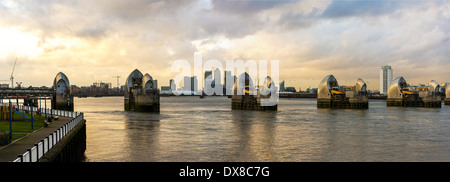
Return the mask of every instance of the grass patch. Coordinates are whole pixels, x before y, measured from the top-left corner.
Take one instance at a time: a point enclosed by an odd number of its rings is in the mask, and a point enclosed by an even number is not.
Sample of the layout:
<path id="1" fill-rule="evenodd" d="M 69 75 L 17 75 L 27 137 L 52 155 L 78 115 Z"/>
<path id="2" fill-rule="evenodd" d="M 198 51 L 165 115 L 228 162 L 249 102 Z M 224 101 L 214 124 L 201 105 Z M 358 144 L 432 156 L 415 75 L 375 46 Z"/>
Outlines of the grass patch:
<path id="1" fill-rule="evenodd" d="M 12 141 L 14 141 L 18 139 L 23 137 L 24 136 L 28 134 L 22 134 L 24 133 L 19 134 L 15 134 L 13 133 L 12 137 Z"/>
<path id="2" fill-rule="evenodd" d="M 12 142 L 23 137 L 29 133 L 13 133 L 12 135 L 12 139 L 11 143 Z M 3 142 L 1 138 L 0 140 L 0 146 L 3 146 L 9 143 L 8 141 L 8 143 L 4 143 L 4 140 Z"/>
<path id="3" fill-rule="evenodd" d="M 31 128 L 31 115 L 27 113 L 23 114 L 30 118 L 26 118 L 19 114 L 14 112 L 14 120 L 12 121 L 12 125 L 13 131 L 20 132 L 31 132 L 40 128 L 44 126 L 43 122 L 45 118 L 45 116 L 40 116 L 34 114 L 36 113 L 33 113 L 33 131 Z M 9 131 L 9 120 L 0 120 L 0 131 Z"/>
<path id="4" fill-rule="evenodd" d="M 43 120 L 34 120 L 33 123 L 33 130 L 31 126 L 31 121 L 14 121 L 11 123 L 12 127 L 13 135 L 15 131 L 16 132 L 31 132 L 43 127 Z M 9 121 L 0 121 L 0 132 L 2 132 L 9 131 L 10 129 Z"/>
<path id="5" fill-rule="evenodd" d="M 21 112 L 28 117 L 30 118 L 27 118 L 19 114 L 14 112 L 14 119 L 11 124 L 12 126 L 12 141 L 16 140 L 28 134 L 29 133 L 39 129 L 43 127 L 44 125 L 43 120 L 44 122 L 45 116 L 46 115 L 40 116 L 34 114 L 36 113 L 33 113 L 33 122 L 31 122 L 31 115 L 26 113 Z M 9 120 L 0 120 L 0 132 L 8 132 L 10 131 L 10 127 Z M 9 112 L 5 114 L 9 117 Z M 33 128 L 32 130 L 32 126 L 33 124 Z"/>

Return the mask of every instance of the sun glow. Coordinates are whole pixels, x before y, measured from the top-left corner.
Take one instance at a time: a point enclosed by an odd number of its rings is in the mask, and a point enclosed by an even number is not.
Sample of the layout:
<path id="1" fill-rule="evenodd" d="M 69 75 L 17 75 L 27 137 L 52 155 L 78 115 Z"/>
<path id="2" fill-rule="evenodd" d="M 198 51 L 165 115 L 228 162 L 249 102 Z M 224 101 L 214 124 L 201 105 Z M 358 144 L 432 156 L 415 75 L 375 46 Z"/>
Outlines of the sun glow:
<path id="1" fill-rule="evenodd" d="M 125 49 L 121 49 L 119 52 L 119 53 L 121 56 L 125 56 L 127 53 Z"/>

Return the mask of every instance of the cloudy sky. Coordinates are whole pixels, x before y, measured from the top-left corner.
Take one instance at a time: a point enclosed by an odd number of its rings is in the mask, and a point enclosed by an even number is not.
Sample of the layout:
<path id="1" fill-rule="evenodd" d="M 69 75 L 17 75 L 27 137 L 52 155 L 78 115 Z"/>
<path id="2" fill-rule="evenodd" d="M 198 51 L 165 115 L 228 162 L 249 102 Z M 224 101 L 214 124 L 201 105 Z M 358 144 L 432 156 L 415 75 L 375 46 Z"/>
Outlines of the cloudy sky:
<path id="1" fill-rule="evenodd" d="M 375 0 L 234 0 L 86 0 L 0 0 L 0 81 L 8 84 L 15 57 L 18 59 L 14 75 L 15 81 L 20 81 L 26 86 L 51 86 L 55 76 L 60 70 L 69 77 L 72 85 L 89 85 L 96 81 L 110 82 L 116 87 L 116 76 L 121 76 L 120 81 L 123 85 L 128 74 L 136 68 L 158 80 L 159 86 L 168 85 L 168 80 L 179 74 L 171 72 L 172 63 L 179 59 L 193 61 L 194 51 L 202 52 L 203 60 L 216 59 L 225 62 L 225 60 L 280 60 L 280 80 L 286 80 L 286 86 L 300 87 L 304 90 L 308 87 L 316 87 L 326 75 L 333 74 L 341 85 L 353 85 L 359 76 L 369 83 L 369 89 L 379 90 L 379 75 L 381 66 L 387 64 L 393 67 L 394 77 L 403 76 L 409 84 L 426 83 L 433 79 L 439 83 L 450 82 L 450 0 L 415 0 L 411 1 Z"/>

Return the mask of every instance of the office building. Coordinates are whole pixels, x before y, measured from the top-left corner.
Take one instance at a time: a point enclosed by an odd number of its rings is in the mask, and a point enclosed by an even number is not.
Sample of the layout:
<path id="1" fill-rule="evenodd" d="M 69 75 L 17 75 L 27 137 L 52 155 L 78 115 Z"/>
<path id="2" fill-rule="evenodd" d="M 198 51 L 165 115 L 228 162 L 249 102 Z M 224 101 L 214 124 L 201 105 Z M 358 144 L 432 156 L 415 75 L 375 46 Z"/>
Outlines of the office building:
<path id="1" fill-rule="evenodd" d="M 383 66 L 382 65 L 380 72 L 380 93 L 383 94 L 387 94 L 387 92 L 388 88 L 391 83 L 393 79 L 393 72 L 391 66 L 387 65 Z"/>

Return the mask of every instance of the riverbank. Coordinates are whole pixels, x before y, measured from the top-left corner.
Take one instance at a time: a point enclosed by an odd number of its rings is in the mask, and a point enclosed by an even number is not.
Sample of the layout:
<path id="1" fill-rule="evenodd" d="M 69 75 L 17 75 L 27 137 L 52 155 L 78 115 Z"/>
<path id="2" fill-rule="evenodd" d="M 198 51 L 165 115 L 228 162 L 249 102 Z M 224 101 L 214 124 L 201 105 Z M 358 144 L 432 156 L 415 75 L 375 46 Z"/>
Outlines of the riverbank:
<path id="1" fill-rule="evenodd" d="M 54 121 L 46 127 L 42 127 L 38 128 L 35 130 L 26 134 L 26 136 L 20 138 L 7 145 L 1 147 L 0 150 L 0 162 L 6 162 L 15 160 L 18 156 L 20 154 L 22 154 L 27 151 L 27 149 L 34 146 L 34 144 L 38 143 L 56 130 L 60 128 L 69 122 L 74 118 L 66 117 L 59 117 L 59 119 Z"/>

